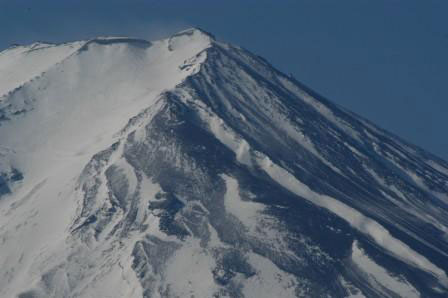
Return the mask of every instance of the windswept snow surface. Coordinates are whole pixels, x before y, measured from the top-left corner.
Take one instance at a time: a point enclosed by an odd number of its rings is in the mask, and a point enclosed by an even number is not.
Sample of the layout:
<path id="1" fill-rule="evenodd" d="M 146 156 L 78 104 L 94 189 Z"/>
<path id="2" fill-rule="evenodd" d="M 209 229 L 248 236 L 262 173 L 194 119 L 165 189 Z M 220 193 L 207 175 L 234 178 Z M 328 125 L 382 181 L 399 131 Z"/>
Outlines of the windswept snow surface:
<path id="1" fill-rule="evenodd" d="M 4 97 L 9 93 L 22 86 L 26 83 L 41 76 L 52 67 L 61 62 L 77 51 L 84 43 L 80 41 L 66 44 L 56 45 L 38 42 L 28 46 L 18 46 L 10 48 L 0 53 L 0 98 Z"/>
<path id="2" fill-rule="evenodd" d="M 328 101 L 297 81 L 279 72 L 263 59 L 243 49 L 217 40 L 210 34 L 198 29 L 188 29 L 158 42 L 122 37 L 100 37 L 90 40 L 55 45 L 43 43 L 9 48 L 0 53 L 0 297 L 410 297 L 446 297 L 448 293 L 448 163 L 408 143 Z"/>

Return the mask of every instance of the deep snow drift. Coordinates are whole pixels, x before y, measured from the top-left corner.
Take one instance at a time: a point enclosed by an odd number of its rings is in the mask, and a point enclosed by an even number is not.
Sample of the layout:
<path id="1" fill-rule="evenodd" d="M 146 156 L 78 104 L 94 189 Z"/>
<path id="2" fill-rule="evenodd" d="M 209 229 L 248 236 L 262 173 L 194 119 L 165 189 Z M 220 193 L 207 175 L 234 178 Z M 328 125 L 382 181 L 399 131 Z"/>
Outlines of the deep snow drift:
<path id="1" fill-rule="evenodd" d="M 448 290 L 448 163 L 376 127 L 367 121 L 331 103 L 293 79 L 277 71 L 263 59 L 241 48 L 215 40 L 213 36 L 198 29 L 190 29 L 159 41 L 106 37 L 57 45 L 39 43 L 7 49 L 0 56 L 0 297 L 383 297 L 446 297 Z"/>

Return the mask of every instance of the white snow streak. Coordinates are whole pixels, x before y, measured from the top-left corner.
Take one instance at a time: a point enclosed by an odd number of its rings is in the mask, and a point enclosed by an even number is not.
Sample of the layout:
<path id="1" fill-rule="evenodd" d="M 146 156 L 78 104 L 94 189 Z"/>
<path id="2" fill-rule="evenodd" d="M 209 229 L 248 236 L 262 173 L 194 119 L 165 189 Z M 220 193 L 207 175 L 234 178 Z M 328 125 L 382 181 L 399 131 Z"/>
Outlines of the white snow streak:
<path id="1" fill-rule="evenodd" d="M 379 284 L 387 289 L 396 293 L 401 297 L 416 298 L 421 297 L 418 291 L 402 277 L 394 276 L 389 273 L 382 267 L 377 264 L 366 255 L 364 251 L 361 249 L 355 240 L 352 246 L 352 259 L 355 264 L 363 271 L 368 275 L 374 285 Z"/>
<path id="2" fill-rule="evenodd" d="M 358 211 L 331 197 L 316 193 L 307 186 L 298 180 L 291 174 L 282 168 L 273 163 L 269 158 L 259 154 L 257 158 L 258 165 L 275 181 L 290 191 L 310 201 L 315 204 L 328 210 L 344 219 L 359 231 L 369 236 L 379 245 L 385 249 L 391 254 L 405 262 L 437 276 L 441 283 L 448 286 L 448 278 L 443 270 L 439 268 L 423 256 L 413 250 L 407 245 L 394 237 L 382 226 L 378 223 L 362 214 Z"/>

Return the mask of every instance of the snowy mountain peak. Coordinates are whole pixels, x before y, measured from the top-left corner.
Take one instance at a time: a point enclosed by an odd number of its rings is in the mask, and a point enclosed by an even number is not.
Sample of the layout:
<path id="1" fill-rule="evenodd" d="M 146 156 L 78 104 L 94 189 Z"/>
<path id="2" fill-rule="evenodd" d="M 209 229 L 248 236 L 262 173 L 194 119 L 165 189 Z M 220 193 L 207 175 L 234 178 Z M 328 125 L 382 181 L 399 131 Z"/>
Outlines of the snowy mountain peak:
<path id="1" fill-rule="evenodd" d="M 213 36 L 199 29 L 188 29 L 165 39 L 151 42 L 124 37 L 100 37 L 88 41 L 6 50 L 0 56 L 0 154 L 0 297 L 242 297 L 447 297 L 448 287 L 448 163 L 390 134 L 357 116 L 340 108 L 274 68 L 263 59 L 241 48 L 216 41 Z"/>
<path id="2" fill-rule="evenodd" d="M 16 46 L 0 52 L 0 74 L 2 79 L 0 82 L 0 102 L 2 97 L 41 75 L 71 56 L 87 50 L 93 47 L 101 50 L 101 46 L 115 46 L 117 50 L 121 45 L 123 49 L 128 47 L 146 49 L 151 47 L 152 43 L 146 40 L 127 37 L 116 37 L 106 36 L 104 37 L 98 37 L 84 41 L 70 42 L 59 44 L 54 44 L 42 42 L 37 42 L 27 46 Z M 193 57 L 200 52 L 211 45 L 214 39 L 212 35 L 200 29 L 192 28 L 175 34 L 165 40 L 155 41 L 153 42 L 158 45 L 153 48 L 161 49 L 163 46 L 170 51 L 177 50 L 179 52 L 185 51 L 185 60 Z M 153 52 L 150 48 L 148 52 Z"/>
<path id="3" fill-rule="evenodd" d="M 200 29 L 196 28 L 192 28 L 185 30 L 181 31 L 173 35 L 168 39 L 169 49 L 171 50 L 175 50 L 182 47 L 186 45 L 195 45 L 198 49 L 204 49 L 210 46 L 214 41 L 214 37 L 210 34 Z"/>
<path id="4" fill-rule="evenodd" d="M 181 36 L 189 36 L 197 38 L 203 38 L 211 40 L 215 40 L 215 36 L 212 34 L 200 28 L 196 27 L 191 27 L 193 28 L 186 29 L 178 32 L 172 35 L 171 38 L 173 38 Z"/>

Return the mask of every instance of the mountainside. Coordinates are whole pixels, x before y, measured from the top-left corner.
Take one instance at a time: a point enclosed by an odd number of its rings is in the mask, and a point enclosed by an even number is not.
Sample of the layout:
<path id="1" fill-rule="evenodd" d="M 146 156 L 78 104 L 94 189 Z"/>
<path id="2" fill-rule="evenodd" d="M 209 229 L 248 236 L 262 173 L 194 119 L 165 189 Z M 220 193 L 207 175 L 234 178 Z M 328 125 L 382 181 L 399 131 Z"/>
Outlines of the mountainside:
<path id="1" fill-rule="evenodd" d="M 263 59 L 239 47 L 218 41 L 211 35 L 199 29 L 188 29 L 163 40 L 152 42 L 137 39 L 106 37 L 57 45 L 39 43 L 7 49 L 0 54 L 0 297 L 415 297 L 448 297 L 448 163 L 406 142 L 348 111 L 324 99 L 292 78 L 279 72 Z"/>

